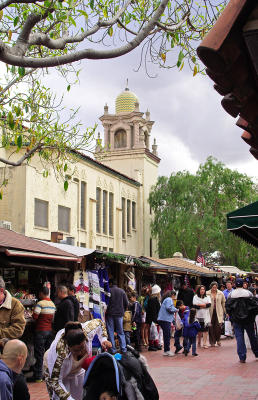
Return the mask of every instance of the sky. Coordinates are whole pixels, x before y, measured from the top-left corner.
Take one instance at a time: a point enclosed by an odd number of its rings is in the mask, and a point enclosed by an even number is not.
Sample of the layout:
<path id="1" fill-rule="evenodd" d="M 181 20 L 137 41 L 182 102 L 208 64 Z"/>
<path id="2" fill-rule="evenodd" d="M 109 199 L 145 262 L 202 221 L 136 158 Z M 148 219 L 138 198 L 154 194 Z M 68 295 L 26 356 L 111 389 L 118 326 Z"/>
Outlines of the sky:
<path id="1" fill-rule="evenodd" d="M 126 86 L 126 81 L 128 77 L 130 90 L 137 95 L 140 105 L 140 111 L 144 112 L 148 109 L 151 114 L 151 120 L 155 121 L 151 135 L 151 145 L 155 137 L 158 145 L 158 154 L 161 159 L 159 170 L 159 175 L 169 175 L 173 172 L 185 170 L 195 173 L 200 163 L 204 163 L 208 156 L 213 156 L 231 168 L 247 174 L 257 180 L 258 176 L 257 161 L 249 152 L 249 147 L 241 138 L 242 130 L 235 125 L 236 120 L 227 114 L 221 106 L 221 97 L 213 88 L 213 83 L 208 76 L 199 74 L 193 77 L 192 72 L 185 67 L 180 73 L 177 69 L 164 69 L 152 64 L 148 64 L 148 72 L 152 77 L 148 75 L 143 67 L 137 72 L 140 58 L 137 50 L 118 59 L 106 60 L 84 60 L 78 66 L 81 70 L 79 77 L 79 84 L 72 86 L 70 91 L 66 92 L 66 85 L 63 79 L 57 77 L 53 69 L 47 77 L 47 84 L 59 94 L 65 92 L 64 105 L 75 108 L 80 107 L 79 116 L 85 127 L 99 123 L 97 130 L 103 138 L 103 130 L 99 118 L 103 113 L 103 107 L 107 102 L 110 114 L 115 112 L 115 100 L 117 96 Z"/>

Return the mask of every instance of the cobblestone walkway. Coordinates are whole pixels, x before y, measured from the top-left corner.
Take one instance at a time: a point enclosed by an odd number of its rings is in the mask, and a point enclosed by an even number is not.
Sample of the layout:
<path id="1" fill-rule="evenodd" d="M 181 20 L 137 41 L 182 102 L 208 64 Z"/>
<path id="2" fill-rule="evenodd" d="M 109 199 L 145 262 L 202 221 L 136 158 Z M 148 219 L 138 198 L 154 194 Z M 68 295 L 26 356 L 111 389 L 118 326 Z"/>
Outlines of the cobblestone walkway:
<path id="1" fill-rule="evenodd" d="M 227 340 L 222 340 L 222 346 L 208 349 L 198 349 L 199 357 L 193 357 L 189 354 L 186 358 L 183 354 L 179 354 L 171 358 L 162 356 L 162 351 L 154 352 L 143 352 L 147 358 L 151 374 L 157 385 L 160 395 L 160 400 L 192 400 L 194 396 L 198 400 L 258 400 L 258 361 L 256 361 L 253 354 L 249 349 L 246 364 L 239 364 L 236 352 L 236 345 L 235 340 Z M 29 388 L 31 395 L 31 400 L 49 400 L 44 384 L 34 384 L 29 384 Z"/>

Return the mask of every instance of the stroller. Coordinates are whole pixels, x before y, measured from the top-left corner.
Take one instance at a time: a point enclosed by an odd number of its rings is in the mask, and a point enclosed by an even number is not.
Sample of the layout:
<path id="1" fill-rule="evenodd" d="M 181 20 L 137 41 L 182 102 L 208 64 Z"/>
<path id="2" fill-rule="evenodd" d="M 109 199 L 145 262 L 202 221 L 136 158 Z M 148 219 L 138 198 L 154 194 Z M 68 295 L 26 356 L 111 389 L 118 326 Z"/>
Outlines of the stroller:
<path id="1" fill-rule="evenodd" d="M 127 346 L 128 351 L 125 354 L 121 355 L 121 359 L 117 360 L 114 356 L 108 353 L 100 353 L 92 362 L 84 378 L 84 391 L 83 400 L 98 400 L 100 396 L 103 392 L 112 392 L 118 400 L 158 400 L 159 396 L 158 391 L 152 379 L 147 370 L 143 360 L 139 355 L 131 346 Z"/>

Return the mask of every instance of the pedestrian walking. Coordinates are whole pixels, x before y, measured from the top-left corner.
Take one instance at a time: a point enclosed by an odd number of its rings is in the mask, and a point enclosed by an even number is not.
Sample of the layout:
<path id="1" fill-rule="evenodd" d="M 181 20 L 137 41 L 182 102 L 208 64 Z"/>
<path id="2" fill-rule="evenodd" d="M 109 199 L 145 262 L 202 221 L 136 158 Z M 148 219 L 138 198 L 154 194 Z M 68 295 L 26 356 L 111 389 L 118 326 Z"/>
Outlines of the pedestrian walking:
<path id="1" fill-rule="evenodd" d="M 106 323 L 108 335 L 109 339 L 112 344 L 111 352 L 116 353 L 116 348 L 114 334 L 116 332 L 118 337 L 120 348 L 122 352 L 126 352 L 126 344 L 124 332 L 123 327 L 123 317 L 126 310 L 128 306 L 128 300 L 125 291 L 117 286 L 116 280 L 109 279 L 111 297 L 107 308 L 106 315 Z"/>
<path id="2" fill-rule="evenodd" d="M 57 289 L 57 294 L 58 298 L 60 301 L 58 305 L 57 306 L 56 312 L 54 317 L 53 326 L 54 331 L 57 332 L 62 329 L 63 329 L 67 322 L 72 321 L 74 321 L 74 307 L 73 303 L 68 297 L 68 290 L 66 286 L 59 286 Z"/>
<path id="3" fill-rule="evenodd" d="M 13 389 L 15 382 L 24 367 L 27 356 L 27 348 L 25 344 L 21 341 L 17 339 L 13 339 L 8 341 L 3 348 L 3 352 L 1 356 L 0 365 L 0 400 L 13 400 L 14 396 Z M 24 399 L 23 392 L 20 392 L 20 399 L 23 400 Z"/>
<path id="4" fill-rule="evenodd" d="M 0 275 L 0 339 L 6 338 L 11 339 L 17 339 L 21 337 L 24 331 L 26 324 L 24 314 L 24 308 L 19 300 L 11 296 L 11 294 L 7 291 L 5 287 L 5 283 L 4 279 Z"/>
<path id="5" fill-rule="evenodd" d="M 179 353 L 179 351 L 186 347 L 186 341 L 184 337 L 183 340 L 183 347 L 180 343 L 180 339 L 183 335 L 183 327 L 180 328 L 175 330 L 174 338 L 175 354 Z M 185 306 L 182 300 L 177 300 L 176 303 L 176 307 L 178 310 L 178 314 L 181 320 L 182 321 L 187 313 L 189 313 L 189 307 Z"/>
<path id="6" fill-rule="evenodd" d="M 158 318 L 158 323 L 160 326 L 163 332 L 164 346 L 164 351 L 163 355 L 171 357 L 175 355 L 176 354 L 170 351 L 171 329 L 171 325 L 175 320 L 175 314 L 178 310 L 175 308 L 173 300 L 176 294 L 177 293 L 173 290 L 168 290 L 170 291 L 166 291 L 162 298 L 162 303 L 159 311 Z"/>
<path id="7" fill-rule="evenodd" d="M 146 322 L 149 326 L 149 330 L 151 329 L 151 325 L 154 324 L 152 330 L 156 332 L 152 336 L 151 333 L 150 334 L 151 339 L 149 340 L 149 344 L 148 351 L 154 351 L 161 350 L 162 347 L 159 344 L 157 326 L 156 328 L 158 316 L 160 308 L 160 301 L 161 295 L 160 297 L 161 288 L 157 285 L 156 284 L 152 286 L 151 291 L 150 297 L 147 304 L 146 311 Z"/>
<path id="8" fill-rule="evenodd" d="M 192 307 L 189 312 L 185 313 L 185 315 L 182 321 L 183 323 L 183 335 L 185 340 L 184 351 L 185 356 L 187 356 L 190 351 L 191 346 L 192 348 L 192 355 L 195 356 L 199 356 L 196 352 L 196 339 L 197 335 L 201 328 L 201 327 L 196 317 L 196 309 Z"/>
<path id="9" fill-rule="evenodd" d="M 215 281 L 210 284 L 210 290 L 205 293 L 211 298 L 211 307 L 209 308 L 210 312 L 211 320 L 211 324 L 209 328 L 209 339 L 211 347 L 214 347 L 216 344 L 221 347 L 221 343 L 220 339 L 221 335 L 221 330 L 224 319 L 224 315 L 226 314 L 225 303 L 225 298 L 223 293 L 218 288 L 218 283 Z"/>
<path id="10" fill-rule="evenodd" d="M 232 285 L 232 281 L 231 280 L 227 280 L 226 284 L 226 288 L 223 292 L 224 295 L 226 300 L 227 300 L 228 296 L 234 289 Z"/>
<path id="11" fill-rule="evenodd" d="M 52 329 L 52 323 L 56 309 L 54 304 L 49 297 L 49 288 L 44 287 L 40 290 L 39 297 L 40 301 L 36 305 L 34 309 L 32 317 L 35 321 L 34 348 L 34 353 L 36 360 L 36 362 L 33 368 L 34 372 L 32 379 L 37 383 L 42 381 L 43 361 L 44 354 L 50 346 L 54 338 L 54 335 Z"/>
<path id="12" fill-rule="evenodd" d="M 193 299 L 193 308 L 197 309 L 196 316 L 201 328 L 199 332 L 198 333 L 198 345 L 201 346 L 201 337 L 203 337 L 203 348 L 207 349 L 208 347 L 208 330 L 211 323 L 211 320 L 209 308 L 211 307 L 211 301 L 210 297 L 206 294 L 206 290 L 205 286 L 201 285 L 202 286 L 199 286 Z"/>
<path id="13" fill-rule="evenodd" d="M 258 313 L 258 298 L 253 296 L 253 294 L 248 290 L 243 288 L 244 280 L 240 278 L 236 280 L 236 288 L 233 292 L 229 294 L 226 304 L 226 309 L 234 328 L 237 345 L 237 353 L 239 357 L 239 361 L 242 363 L 246 363 L 246 355 L 247 353 L 244 335 L 245 330 L 249 339 L 252 351 L 254 354 L 257 361 L 258 359 L 258 340 L 255 334 L 255 318 Z"/>
<path id="14" fill-rule="evenodd" d="M 129 309 L 131 312 L 132 316 L 132 320 L 133 338 L 135 345 L 135 349 L 140 352 L 141 350 L 141 334 L 142 314 L 142 308 L 138 301 L 137 300 L 137 296 L 135 292 L 134 292 L 129 295 Z"/>

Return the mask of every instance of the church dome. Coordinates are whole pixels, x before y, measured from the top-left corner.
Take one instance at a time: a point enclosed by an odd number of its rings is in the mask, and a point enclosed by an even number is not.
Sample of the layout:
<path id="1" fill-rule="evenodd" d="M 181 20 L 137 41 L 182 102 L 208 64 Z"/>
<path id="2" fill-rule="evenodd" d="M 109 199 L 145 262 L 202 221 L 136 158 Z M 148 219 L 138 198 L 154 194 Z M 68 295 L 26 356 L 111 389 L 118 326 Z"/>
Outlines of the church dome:
<path id="1" fill-rule="evenodd" d="M 116 110 L 116 114 L 123 113 L 129 113 L 134 111 L 135 109 L 135 103 L 138 102 L 139 102 L 137 96 L 127 88 L 117 96 L 115 103 Z"/>

